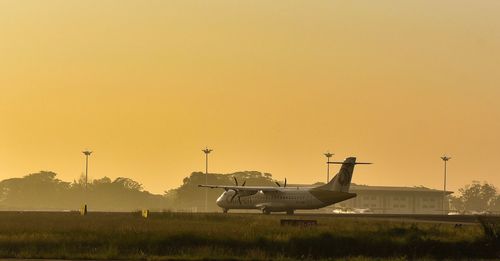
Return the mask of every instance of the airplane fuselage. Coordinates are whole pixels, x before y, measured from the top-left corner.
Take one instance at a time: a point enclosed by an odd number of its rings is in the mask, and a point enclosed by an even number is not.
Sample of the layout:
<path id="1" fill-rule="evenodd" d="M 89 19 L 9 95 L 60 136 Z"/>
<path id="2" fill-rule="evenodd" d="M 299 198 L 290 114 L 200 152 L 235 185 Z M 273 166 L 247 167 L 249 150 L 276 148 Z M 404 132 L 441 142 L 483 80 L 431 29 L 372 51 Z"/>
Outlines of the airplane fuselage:
<path id="1" fill-rule="evenodd" d="M 352 193 L 337 192 L 335 191 L 328 191 L 315 188 L 291 187 L 286 188 L 281 188 L 275 192 L 267 192 L 259 191 L 252 195 L 234 197 L 235 192 L 231 190 L 225 191 L 216 201 L 217 205 L 226 211 L 230 209 L 260 209 L 266 212 L 270 212 L 291 211 L 299 209 L 318 209 L 356 196 Z"/>
<path id="2" fill-rule="evenodd" d="M 216 188 L 224 189 L 225 191 L 216 201 L 217 205 L 225 212 L 231 209 L 260 209 L 263 213 L 268 214 L 272 212 L 283 212 L 292 213 L 296 210 L 305 209 L 316 209 L 324 207 L 355 197 L 355 193 L 349 193 L 349 188 L 355 164 L 371 164 L 369 163 L 357 163 L 355 157 L 349 157 L 343 162 L 327 162 L 334 164 L 342 164 L 341 168 L 338 174 L 326 184 L 313 187 L 286 187 L 286 178 L 283 187 L 277 182 L 278 187 L 260 186 L 245 186 L 246 182 L 239 186 L 236 177 L 234 186 L 228 185 L 198 185 L 199 187 Z"/>

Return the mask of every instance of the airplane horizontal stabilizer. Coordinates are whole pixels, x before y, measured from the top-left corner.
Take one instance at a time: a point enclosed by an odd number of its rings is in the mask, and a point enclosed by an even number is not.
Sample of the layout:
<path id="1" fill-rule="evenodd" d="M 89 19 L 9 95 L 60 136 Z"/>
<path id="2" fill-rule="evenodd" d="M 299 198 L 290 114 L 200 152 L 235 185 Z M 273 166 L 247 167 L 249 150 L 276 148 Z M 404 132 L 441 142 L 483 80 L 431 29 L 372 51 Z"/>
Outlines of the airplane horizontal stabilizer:
<path id="1" fill-rule="evenodd" d="M 372 164 L 374 163 L 358 162 L 327 162 L 327 164 L 344 164 L 357 165 L 362 164 L 369 165 L 367 164 Z"/>

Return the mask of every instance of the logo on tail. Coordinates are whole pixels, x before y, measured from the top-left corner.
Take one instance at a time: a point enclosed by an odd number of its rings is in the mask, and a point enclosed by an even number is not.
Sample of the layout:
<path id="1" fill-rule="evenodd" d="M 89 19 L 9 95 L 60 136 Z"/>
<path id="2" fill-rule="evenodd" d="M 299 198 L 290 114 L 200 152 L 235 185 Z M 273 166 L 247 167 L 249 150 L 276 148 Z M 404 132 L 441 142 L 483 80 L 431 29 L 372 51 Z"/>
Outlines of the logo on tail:
<path id="1" fill-rule="evenodd" d="M 343 173 L 338 173 L 340 174 L 339 178 L 339 182 L 342 186 L 346 186 L 346 185 L 350 184 L 352 176 L 353 175 L 350 175 L 346 172 L 341 172 Z"/>
<path id="2" fill-rule="evenodd" d="M 328 162 L 328 164 L 342 164 L 341 168 L 338 174 L 337 174 L 326 184 L 319 188 L 335 191 L 345 192 L 349 192 L 349 188 L 351 183 L 352 176 L 354 171 L 354 166 L 358 164 L 372 164 L 370 163 L 364 163 L 356 162 L 356 157 L 350 157 L 346 158 L 344 162 Z"/>

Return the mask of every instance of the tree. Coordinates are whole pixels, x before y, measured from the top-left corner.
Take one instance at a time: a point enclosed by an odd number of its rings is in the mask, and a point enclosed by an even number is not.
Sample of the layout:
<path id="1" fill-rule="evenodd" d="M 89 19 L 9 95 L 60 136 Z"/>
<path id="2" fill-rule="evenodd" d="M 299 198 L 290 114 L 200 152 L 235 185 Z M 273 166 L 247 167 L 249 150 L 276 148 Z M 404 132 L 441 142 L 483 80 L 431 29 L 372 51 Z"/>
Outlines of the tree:
<path id="1" fill-rule="evenodd" d="M 74 210 L 80 208 L 83 204 L 87 204 L 91 210 L 110 211 L 127 211 L 145 208 L 158 210 L 166 207 L 166 201 L 164 197 L 160 195 L 155 195 L 143 190 L 142 185 L 138 182 L 128 178 L 120 177 L 112 181 L 110 178 L 106 177 L 99 179 L 95 179 L 87 184 L 87 189 L 85 189 L 85 176 L 81 176 L 79 180 L 72 183 L 62 181 L 56 178 L 57 174 L 49 171 L 41 171 L 41 172 L 30 174 L 20 178 L 15 178 L 4 180 L 0 182 L 0 208 L 4 209 L 39 210 Z"/>
<path id="2" fill-rule="evenodd" d="M 48 171 L 41 171 L 39 172 L 30 174 L 20 178 L 13 178 L 1 181 L 0 184 L 0 203 L 4 206 L 8 206 L 12 208 L 23 209 L 28 209 L 32 208 L 41 209 L 54 209 L 61 205 L 67 206 L 69 203 L 69 198 L 64 195 L 70 190 L 70 183 L 62 181 L 56 178 L 56 173 Z"/>
<path id="3" fill-rule="evenodd" d="M 472 182 L 474 183 L 465 186 L 459 189 L 460 197 L 451 197 L 451 203 L 454 208 L 458 210 L 479 211 L 489 211 L 493 210 L 496 206 L 498 199 L 497 193 L 497 189 L 493 185 L 486 182 L 482 184 L 478 182 Z"/>
<path id="4" fill-rule="evenodd" d="M 143 189 L 142 184 L 129 178 L 119 177 L 112 182 L 114 184 L 120 185 L 119 186 L 129 190 L 140 191 L 144 190 Z"/>
<path id="5" fill-rule="evenodd" d="M 496 213 L 500 213 L 500 195 L 497 195 L 494 200 L 492 205 L 493 205 L 491 209 L 493 211 Z"/>

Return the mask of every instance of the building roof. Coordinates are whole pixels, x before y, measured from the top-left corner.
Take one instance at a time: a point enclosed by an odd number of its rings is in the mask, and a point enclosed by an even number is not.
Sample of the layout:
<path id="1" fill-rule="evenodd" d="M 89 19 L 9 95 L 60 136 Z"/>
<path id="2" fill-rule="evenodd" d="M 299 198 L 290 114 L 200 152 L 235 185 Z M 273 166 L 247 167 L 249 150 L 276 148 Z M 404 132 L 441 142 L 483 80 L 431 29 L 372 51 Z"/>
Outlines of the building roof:
<path id="1" fill-rule="evenodd" d="M 433 189 L 421 186 L 409 187 L 386 186 L 373 186 L 363 185 L 351 184 L 350 188 L 353 192 L 360 191 L 378 191 L 383 192 L 381 191 L 404 192 L 420 192 L 439 193 L 443 193 L 443 191 L 441 190 Z M 446 191 L 446 194 L 451 194 L 454 192 L 452 191 Z"/>
<path id="2" fill-rule="evenodd" d="M 408 187 L 388 186 L 377 186 L 363 185 L 359 185 L 351 182 L 350 189 L 353 192 L 369 191 L 384 192 L 416 192 L 439 193 L 443 193 L 442 190 L 433 189 L 421 186 Z M 311 187 L 321 185 L 325 183 L 317 183 L 313 185 L 295 184 L 289 184 L 288 187 Z M 453 193 L 453 191 L 446 191 L 447 196 L 448 195 Z"/>

